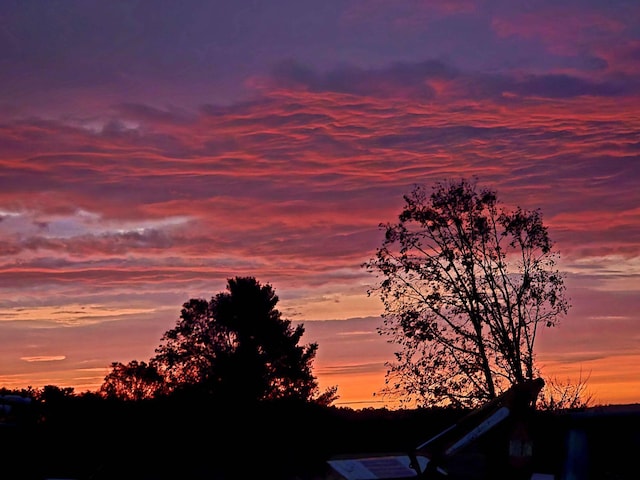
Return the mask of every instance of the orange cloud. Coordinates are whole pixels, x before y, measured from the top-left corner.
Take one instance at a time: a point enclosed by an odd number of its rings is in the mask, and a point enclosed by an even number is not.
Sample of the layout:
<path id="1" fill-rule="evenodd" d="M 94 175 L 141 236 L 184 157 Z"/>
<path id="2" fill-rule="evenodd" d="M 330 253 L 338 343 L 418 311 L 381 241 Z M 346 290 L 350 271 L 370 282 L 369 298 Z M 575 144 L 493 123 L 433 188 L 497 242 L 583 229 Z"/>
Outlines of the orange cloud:
<path id="1" fill-rule="evenodd" d="M 40 356 L 26 357 L 22 357 L 21 360 L 23 360 L 27 362 L 44 362 L 61 361 L 66 359 L 66 356 L 62 355 L 57 355 L 53 356 Z"/>

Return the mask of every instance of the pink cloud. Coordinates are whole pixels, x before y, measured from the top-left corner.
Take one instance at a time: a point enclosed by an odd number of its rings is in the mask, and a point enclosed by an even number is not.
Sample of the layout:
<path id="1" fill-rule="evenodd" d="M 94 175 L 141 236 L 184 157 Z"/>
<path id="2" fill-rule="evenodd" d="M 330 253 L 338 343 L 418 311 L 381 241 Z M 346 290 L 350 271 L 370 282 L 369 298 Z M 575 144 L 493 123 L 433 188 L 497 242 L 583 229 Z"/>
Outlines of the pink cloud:
<path id="1" fill-rule="evenodd" d="M 578 11 L 567 6 L 559 5 L 534 11 L 493 17 L 492 27 L 498 35 L 504 37 L 515 36 L 542 41 L 551 51 L 561 54 L 574 54 L 579 52 L 582 45 L 595 37 L 599 38 L 621 34 L 627 26 L 624 18 L 607 14 L 606 12 L 590 11 L 585 9 Z"/>
<path id="2" fill-rule="evenodd" d="M 0 6 L 0 42 L 4 45 L 0 85 L 0 386 L 51 383 L 81 387 L 100 383 L 111 361 L 147 360 L 161 335 L 177 318 L 181 303 L 194 296 L 211 297 L 234 275 L 254 275 L 273 284 L 281 296 L 283 310 L 298 320 L 326 318 L 327 322 L 309 322 L 308 335 L 321 343 L 317 365 L 322 384 L 340 383 L 344 402 L 380 402 L 373 394 L 383 382 L 384 362 L 392 358 L 392 348 L 374 333 L 378 310 L 364 292 L 374 280 L 360 266 L 382 242 L 378 223 L 395 221 L 410 187 L 450 177 L 477 175 L 482 184 L 495 188 L 505 204 L 541 209 L 566 270 L 574 307 L 564 323 L 541 343 L 540 357 L 555 374 L 575 373 L 587 366 L 610 400 L 638 387 L 635 366 L 614 368 L 616 362 L 637 360 L 638 263 L 640 256 L 638 143 L 640 99 L 638 22 L 640 10 L 633 2 L 589 3 L 537 2 L 531 8 L 517 3 L 472 0 L 319 2 L 313 10 L 288 0 L 248 10 L 235 1 L 213 7 L 202 2 L 153 11 L 90 3 L 73 10 L 25 9 L 25 1 Z M 23 361 L 62 357 L 60 361 Z"/>
<path id="3" fill-rule="evenodd" d="M 436 96 L 421 102 L 411 95 L 392 95 L 393 83 L 345 93 L 328 80 L 319 89 L 279 86 L 254 102 L 223 107 L 206 106 L 191 115 L 129 104 L 116 111 L 104 127 L 60 120 L 5 121 L 1 128 L 11 140 L 0 152 L 3 176 L 0 194 L 0 288 L 3 308 L 25 308 L 69 303 L 128 304 L 158 309 L 159 323 L 153 323 L 154 315 L 117 315 L 108 311 L 92 326 L 66 325 L 67 335 L 54 336 L 55 350 L 42 338 L 18 341 L 19 350 L 9 348 L 2 378 L 9 382 L 50 379 L 64 385 L 98 383 L 111 361 L 148 360 L 162 333 L 172 326 L 182 302 L 193 296 L 212 296 L 231 275 L 254 275 L 296 299 L 296 318 L 306 318 L 301 299 L 333 294 L 336 312 L 346 291 L 364 296 L 368 284 L 375 282 L 360 267 L 381 242 L 379 222 L 395 221 L 402 205 L 402 196 L 416 183 L 430 183 L 445 177 L 478 175 L 482 184 L 495 188 L 505 204 L 541 209 L 572 274 L 572 288 L 581 288 L 568 332 L 545 344 L 540 355 L 561 374 L 568 364 L 574 370 L 582 363 L 600 365 L 624 345 L 626 355 L 635 356 L 637 348 L 627 342 L 636 332 L 630 311 L 601 311 L 612 304 L 635 305 L 621 289 L 618 269 L 640 257 L 638 219 L 637 95 L 531 96 L 517 80 L 504 83 L 492 76 L 478 92 L 468 76 L 431 64 L 418 69 L 415 79 L 434 81 Z M 308 322 L 308 341 L 317 339 L 321 347 L 317 362 L 322 381 L 351 385 L 365 377 L 369 383 L 348 395 L 370 397 L 383 384 L 384 362 L 392 358 L 393 348 L 376 335 L 373 320 L 340 324 L 323 330 L 320 322 Z M 19 358 L 43 358 L 64 354 L 68 372 L 51 366 L 62 362 L 19 362 Z M 20 325 L 27 330 L 48 326 L 44 317 Z M 638 273 L 633 269 L 623 272 L 633 293 Z M 402 68 L 378 72 L 385 84 Z M 94 345 L 94 339 L 106 337 L 119 348 Z M 517 92 L 511 97 L 502 96 L 503 86 Z M 604 325 L 612 326 L 612 333 L 597 334 Z M 599 349 L 588 347 L 597 337 Z M 582 315 L 594 315 L 598 316 L 579 322 Z"/>

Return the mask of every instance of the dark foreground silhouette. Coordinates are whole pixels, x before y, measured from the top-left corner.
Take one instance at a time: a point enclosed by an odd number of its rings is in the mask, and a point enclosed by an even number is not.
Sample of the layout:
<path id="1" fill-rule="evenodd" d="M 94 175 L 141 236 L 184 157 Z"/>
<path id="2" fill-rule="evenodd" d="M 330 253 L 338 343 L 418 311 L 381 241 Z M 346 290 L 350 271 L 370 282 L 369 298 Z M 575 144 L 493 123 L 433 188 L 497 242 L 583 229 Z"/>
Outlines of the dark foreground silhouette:
<path id="1" fill-rule="evenodd" d="M 174 398 L 132 402 L 105 400 L 95 395 L 63 397 L 43 403 L 33 403 L 5 418 L 0 428 L 0 446 L 3 457 L 0 467 L 0 478 L 43 480 L 49 478 L 92 479 L 242 479 L 263 478 L 287 480 L 341 479 L 326 462 L 335 458 L 410 452 L 427 439 L 455 423 L 469 412 L 452 409 L 422 409 L 391 411 L 384 409 L 355 410 L 289 401 L 224 404 L 190 398 Z M 637 479 L 636 456 L 640 446 L 640 405 L 590 409 L 570 412 L 536 412 L 530 433 L 534 448 L 530 467 L 532 471 L 553 474 L 557 480 L 569 469 L 584 480 L 608 478 Z M 509 436 L 512 429 L 508 422 L 484 436 L 450 462 L 450 480 L 495 478 L 509 461 Z"/>

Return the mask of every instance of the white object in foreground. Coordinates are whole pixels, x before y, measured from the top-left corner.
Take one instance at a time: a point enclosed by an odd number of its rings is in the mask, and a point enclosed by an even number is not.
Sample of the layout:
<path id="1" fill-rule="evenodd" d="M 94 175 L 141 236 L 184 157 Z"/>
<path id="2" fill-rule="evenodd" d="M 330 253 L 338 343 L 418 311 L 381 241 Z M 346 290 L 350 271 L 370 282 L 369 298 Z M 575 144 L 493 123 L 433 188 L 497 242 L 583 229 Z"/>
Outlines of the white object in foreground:
<path id="1" fill-rule="evenodd" d="M 407 455 L 401 455 L 397 456 L 388 456 L 340 459 L 335 459 L 328 462 L 332 467 L 336 471 L 348 480 L 366 480 L 393 479 L 414 478 L 418 477 L 418 472 L 411 465 L 411 458 Z M 424 471 L 429 461 L 428 457 L 420 456 L 415 457 L 419 463 L 420 471 Z"/>

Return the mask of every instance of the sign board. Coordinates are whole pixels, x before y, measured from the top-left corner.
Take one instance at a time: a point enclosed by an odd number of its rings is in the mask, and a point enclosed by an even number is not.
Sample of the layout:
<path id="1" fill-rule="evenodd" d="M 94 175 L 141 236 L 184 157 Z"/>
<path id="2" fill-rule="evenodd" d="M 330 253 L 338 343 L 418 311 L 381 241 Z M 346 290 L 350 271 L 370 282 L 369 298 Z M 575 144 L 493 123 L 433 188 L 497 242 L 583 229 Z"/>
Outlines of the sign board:
<path id="1" fill-rule="evenodd" d="M 418 478 L 418 472 L 411 465 L 411 458 L 407 455 L 400 455 L 396 456 L 386 456 L 342 459 L 328 460 L 333 469 L 348 480 L 367 480 Z M 424 470 L 430 460 L 423 456 L 417 456 L 416 458 L 419 463 L 420 471 Z"/>

